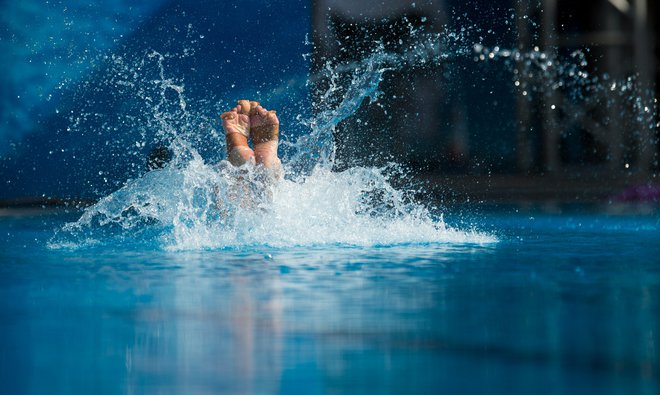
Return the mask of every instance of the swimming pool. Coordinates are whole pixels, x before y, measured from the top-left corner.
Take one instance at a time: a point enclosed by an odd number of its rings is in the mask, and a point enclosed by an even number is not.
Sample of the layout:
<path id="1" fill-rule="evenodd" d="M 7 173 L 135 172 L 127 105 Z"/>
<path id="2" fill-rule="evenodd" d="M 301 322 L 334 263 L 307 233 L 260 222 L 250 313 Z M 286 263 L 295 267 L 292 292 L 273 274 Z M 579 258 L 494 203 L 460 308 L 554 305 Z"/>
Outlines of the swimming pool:
<path id="1" fill-rule="evenodd" d="M 357 114 L 355 123 L 389 136 L 388 122 L 363 118 L 362 106 L 381 106 L 383 80 L 392 70 L 441 70 L 445 64 L 474 65 L 484 88 L 491 86 L 481 67 L 502 61 L 507 89 L 529 98 L 554 82 L 573 99 L 589 100 L 583 93 L 635 104 L 636 125 L 657 127 L 655 99 L 637 95 L 646 87 L 588 74 L 583 52 L 575 51 L 566 62 L 542 51 L 511 48 L 486 26 L 459 26 L 442 34 L 410 29 L 411 40 L 394 53 L 379 41 L 349 64 L 334 58 L 310 76 L 306 35 L 310 16 L 304 1 L 291 13 L 291 2 L 276 2 L 257 13 L 254 7 L 217 8 L 229 30 L 242 20 L 259 39 L 265 31 L 283 31 L 276 45 L 241 35 L 253 47 L 234 52 L 233 32 L 213 29 L 215 16 L 206 17 L 207 4 L 157 8 L 158 17 L 115 53 L 99 54 L 100 71 L 71 93 L 61 110 L 57 99 L 41 108 L 54 108 L 43 135 L 54 135 L 48 125 L 57 124 L 61 133 L 25 145 L 3 185 L 9 196 L 91 197 L 97 204 L 84 211 L 0 211 L 0 394 L 220 393 L 365 393 L 658 393 L 660 386 L 657 339 L 660 313 L 660 214 L 658 207 L 546 205 L 440 208 L 422 185 L 413 185 L 407 166 L 395 164 L 387 152 L 370 152 L 376 162 L 335 167 L 337 126 Z M 280 149 L 287 175 L 273 187 L 255 169 L 223 166 L 224 139 L 216 117 L 242 98 L 258 99 L 282 111 L 283 137 Z M 490 125 L 497 123 L 508 133 L 518 128 L 496 111 L 482 131 L 493 139 L 475 140 L 497 152 L 513 152 Z M 142 171 L 151 147 L 171 150 L 172 160 L 160 170 Z M 469 175 L 491 175 L 491 164 L 475 156 Z M 472 65 L 455 82 L 461 93 L 473 76 Z M 242 190 L 252 200 L 244 206 L 235 196 Z M 397 111 L 396 117 L 421 117 L 415 112 Z M 48 67 L 69 65 L 69 57 Z M 487 97 L 503 97 L 494 88 Z M 513 113 L 514 103 L 500 105 Z M 473 107 L 467 94 L 463 107 Z M 277 68 L 277 55 L 286 66 Z"/>
<path id="2" fill-rule="evenodd" d="M 72 250 L 47 248 L 54 230 L 80 213 L 18 216 L 6 211 L 0 219 L 0 348 L 0 381 L 4 393 L 382 393 L 655 393 L 660 389 L 658 332 L 660 328 L 660 216 L 656 207 L 643 214 L 614 214 L 591 208 L 547 210 L 509 206 L 466 216 L 461 208 L 448 210 L 446 222 L 468 222 L 497 237 L 497 243 L 454 242 L 393 244 L 367 247 L 340 245 L 313 245 L 283 248 L 265 246 L 179 251 L 116 244 Z"/>

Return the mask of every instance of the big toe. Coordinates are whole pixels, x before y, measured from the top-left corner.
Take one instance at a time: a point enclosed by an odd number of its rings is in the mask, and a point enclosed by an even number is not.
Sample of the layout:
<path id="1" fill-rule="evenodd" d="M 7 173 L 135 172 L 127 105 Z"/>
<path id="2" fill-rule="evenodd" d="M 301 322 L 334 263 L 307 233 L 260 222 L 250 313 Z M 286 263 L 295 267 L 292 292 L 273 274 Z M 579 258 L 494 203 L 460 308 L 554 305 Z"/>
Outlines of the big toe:
<path id="1" fill-rule="evenodd" d="M 237 103 L 237 108 L 239 113 L 242 114 L 248 115 L 250 112 L 251 105 L 249 101 L 247 100 L 238 100 Z"/>
<path id="2" fill-rule="evenodd" d="M 256 110 L 259 106 L 259 102 L 255 101 L 251 101 L 243 99 L 244 100 L 238 100 L 237 103 L 238 103 L 239 113 L 246 115 L 254 115 L 254 114 Z"/>
<path id="3" fill-rule="evenodd" d="M 223 121 L 233 120 L 236 114 L 236 113 L 232 111 L 229 111 L 225 112 L 220 116 Z"/>

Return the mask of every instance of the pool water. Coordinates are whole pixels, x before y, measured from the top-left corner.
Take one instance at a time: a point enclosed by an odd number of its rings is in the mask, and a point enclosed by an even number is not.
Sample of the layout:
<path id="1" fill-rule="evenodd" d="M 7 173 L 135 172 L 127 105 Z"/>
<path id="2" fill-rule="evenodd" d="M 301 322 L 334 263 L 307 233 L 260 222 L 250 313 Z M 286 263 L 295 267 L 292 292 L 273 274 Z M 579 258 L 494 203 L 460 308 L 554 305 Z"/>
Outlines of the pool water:
<path id="1" fill-rule="evenodd" d="M 74 249 L 47 247 L 55 230 L 81 213 L 29 214 L 5 211 L 0 218 L 0 392 L 8 394 L 70 393 L 75 394 L 156 393 L 288 393 L 299 394 L 338 393 L 364 394 L 381 393 L 658 393 L 660 386 L 660 214 L 655 208 L 644 214 L 616 214 L 590 209 L 552 211 L 508 206 L 466 215 L 463 209 L 451 209 L 444 219 L 460 226 L 466 222 L 497 238 L 497 242 L 453 242 L 390 244 L 357 247 L 344 244 L 288 247 L 259 246 L 180 251 L 118 244 Z"/>
<path id="2" fill-rule="evenodd" d="M 207 19 L 183 25 L 153 20 L 142 34 L 162 37 L 166 42 L 136 35 L 134 45 L 97 55 L 101 68 L 90 85 L 85 83 L 65 97 L 74 107 L 54 110 L 68 132 L 27 145 L 12 173 L 7 196 L 94 196 L 98 203 L 84 211 L 0 211 L 0 394 L 67 394 L 166 393 L 199 394 L 442 393 L 659 393 L 658 339 L 660 308 L 660 211 L 656 206 L 630 211 L 616 207 L 557 207 L 438 208 L 421 185 L 407 185 L 409 169 L 393 163 L 389 152 L 371 152 L 375 162 L 336 171 L 336 128 L 368 106 L 380 106 L 389 117 L 381 84 L 393 72 L 443 70 L 450 61 L 467 69 L 452 76 L 459 91 L 478 74 L 484 88 L 495 75 L 470 66 L 502 63 L 508 88 L 530 100 L 554 83 L 569 97 L 597 108 L 604 99 L 609 113 L 618 114 L 613 102 L 636 109 L 631 128 L 657 128 L 655 98 L 639 96 L 646 88 L 630 78 L 623 82 L 589 73 L 584 53 L 575 50 L 567 60 L 543 52 L 508 49 L 488 27 L 460 26 L 440 34 L 410 27 L 409 40 L 395 53 L 376 41 L 351 64 L 330 60 L 312 77 L 308 70 L 307 9 L 302 3 L 296 13 L 238 7 L 249 12 L 250 18 L 225 14 L 232 30 L 241 19 L 253 26 L 285 25 L 282 14 L 297 20 L 276 44 L 268 42 L 268 51 L 284 56 L 286 68 L 255 62 L 266 42 L 234 52 L 233 32 L 204 30 Z M 224 140 L 217 116 L 233 106 L 235 98 L 254 98 L 281 111 L 282 135 L 279 153 L 285 165 L 284 178 L 275 184 L 261 168 L 226 166 Z M 172 158 L 164 168 L 142 173 L 150 148 L 166 147 Z M 356 137 L 367 128 L 382 129 L 384 138 L 394 133 L 377 119 L 356 119 Z M 203 56 L 206 47 L 235 54 L 218 62 Z M 187 16 L 187 8 L 165 8 L 146 12 Z M 508 128 L 499 112 L 482 130 L 492 134 L 494 120 Z M 484 140 L 492 157 L 503 141 Z M 94 64 L 90 57 L 71 54 L 81 65 Z M 492 163 L 476 161 L 469 164 L 490 171 Z M 25 165 L 46 157 L 41 167 Z M 170 35 L 163 22 L 182 34 Z M 460 99 L 473 106 L 468 92 Z M 487 47 L 489 40 L 503 45 Z"/>

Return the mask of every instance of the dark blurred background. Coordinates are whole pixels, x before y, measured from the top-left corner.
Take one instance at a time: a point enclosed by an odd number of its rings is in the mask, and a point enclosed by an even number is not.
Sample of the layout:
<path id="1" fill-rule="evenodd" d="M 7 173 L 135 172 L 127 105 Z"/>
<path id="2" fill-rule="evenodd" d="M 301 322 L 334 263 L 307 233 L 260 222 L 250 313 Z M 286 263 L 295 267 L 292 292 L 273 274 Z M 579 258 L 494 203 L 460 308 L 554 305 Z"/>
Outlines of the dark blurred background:
<path id="1" fill-rule="evenodd" d="M 227 2 L 154 0 L 136 5 L 126 0 L 116 0 L 93 6 L 81 1 L 29 1 L 3 2 L 0 35 L 2 65 L 0 103 L 0 200 L 5 204 L 61 203 L 61 199 L 97 199 L 144 172 L 146 159 L 159 141 L 158 125 L 146 124 L 145 114 L 135 109 L 158 93 L 130 90 L 143 78 L 161 79 L 151 53 L 163 54 L 167 77 L 185 87 L 188 108 L 201 120 L 192 134 L 201 152 L 212 160 L 219 159 L 204 138 L 219 139 L 217 114 L 236 99 L 250 96 L 281 110 L 290 140 L 305 132 L 295 116 L 311 110 L 326 62 L 353 64 L 367 57 L 377 41 L 395 53 L 415 42 L 409 31 L 458 35 L 468 49 L 439 63 L 403 67 L 386 73 L 378 105 L 364 103 L 356 115 L 342 122 L 336 130 L 337 171 L 353 165 L 379 165 L 392 160 L 406 165 L 427 188 L 429 199 L 456 200 L 654 200 L 660 170 L 655 105 L 658 56 L 657 39 L 658 4 L 647 0 L 431 1 L 402 1 L 292 0 Z M 488 56 L 504 49 L 520 51 L 520 61 Z M 473 51 L 473 44 L 482 44 L 486 50 Z M 542 66 L 549 58 L 553 63 L 548 71 Z"/>
<path id="2" fill-rule="evenodd" d="M 363 105 L 360 116 L 346 120 L 337 131 L 338 168 L 377 161 L 369 152 L 388 152 L 396 162 L 408 164 L 429 186 L 432 193 L 449 201 L 470 198 L 493 200 L 660 200 L 657 187 L 658 159 L 658 132 L 655 108 L 658 49 L 656 45 L 658 13 L 657 3 L 645 0 L 535 1 L 419 1 L 415 2 L 318 0 L 314 6 L 315 70 L 321 70 L 328 58 L 358 59 L 368 53 L 361 49 L 380 38 L 393 51 L 408 35 L 410 26 L 429 32 L 461 35 L 492 50 L 498 48 L 518 49 L 524 58 L 516 62 L 489 61 L 489 52 L 449 59 L 441 64 L 408 67 L 388 73 L 381 87 L 385 93 L 381 106 Z M 555 62 L 546 70 L 541 68 L 538 53 Z M 385 127 L 370 125 L 364 126 L 364 119 L 379 120 Z M 485 54 L 485 62 L 474 59 Z"/>

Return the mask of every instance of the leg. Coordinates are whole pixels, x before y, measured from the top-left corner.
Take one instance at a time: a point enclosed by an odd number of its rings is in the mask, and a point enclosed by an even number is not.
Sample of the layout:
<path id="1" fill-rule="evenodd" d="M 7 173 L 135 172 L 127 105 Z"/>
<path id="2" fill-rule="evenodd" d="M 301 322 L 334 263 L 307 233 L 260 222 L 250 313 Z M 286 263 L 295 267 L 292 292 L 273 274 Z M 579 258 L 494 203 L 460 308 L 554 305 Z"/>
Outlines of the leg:
<path id="1" fill-rule="evenodd" d="M 223 127 L 226 133 L 227 149 L 227 158 L 231 164 L 238 167 L 248 163 L 257 164 L 266 171 L 251 174 L 257 176 L 256 183 L 248 183 L 242 176 L 238 176 L 238 183 L 229 191 L 227 197 L 234 201 L 238 200 L 241 207 L 248 208 L 257 207 L 260 203 L 272 201 L 272 192 L 270 188 L 272 181 L 281 178 L 281 163 L 277 155 L 279 124 L 275 111 L 267 111 L 260 106 L 258 102 L 243 100 L 239 100 L 237 106 L 231 110 L 221 115 Z M 248 140 L 251 136 L 254 148 L 254 152 L 248 145 Z M 222 208 L 222 201 L 218 199 L 217 207 Z M 220 197 L 220 192 L 216 189 L 216 195 Z"/>

